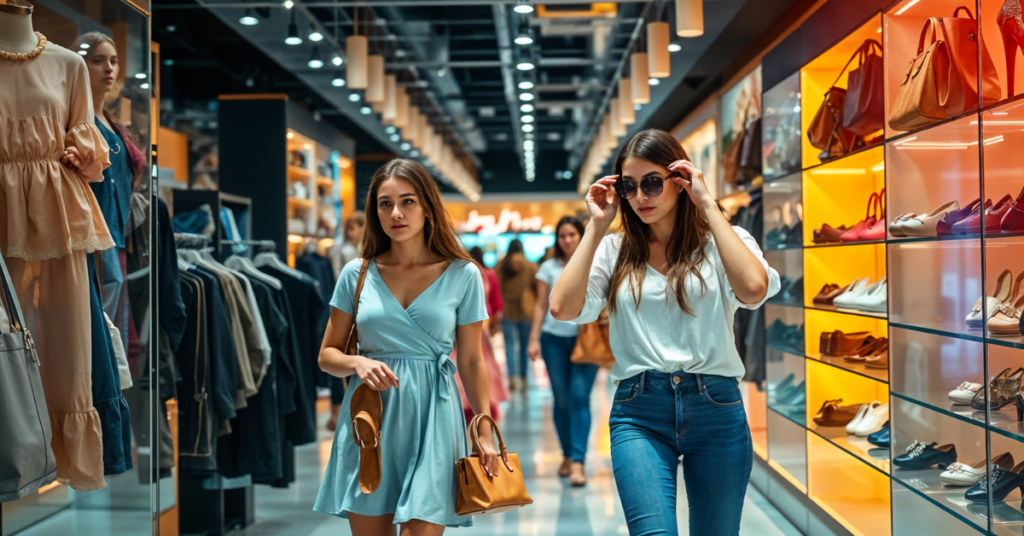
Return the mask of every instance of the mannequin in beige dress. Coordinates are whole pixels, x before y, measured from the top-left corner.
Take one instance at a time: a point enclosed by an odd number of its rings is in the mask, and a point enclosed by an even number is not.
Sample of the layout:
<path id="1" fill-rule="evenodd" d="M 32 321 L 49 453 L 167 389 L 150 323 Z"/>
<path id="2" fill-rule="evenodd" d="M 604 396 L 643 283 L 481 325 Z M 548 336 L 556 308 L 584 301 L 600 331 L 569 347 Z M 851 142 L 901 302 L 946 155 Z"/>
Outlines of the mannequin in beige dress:
<path id="1" fill-rule="evenodd" d="M 49 41 L 39 54 L 22 60 L 0 58 L 0 76 L 5 89 L 0 94 L 0 214 L 0 247 L 38 351 L 42 379 L 52 433 L 51 441 L 59 482 L 81 491 L 105 488 L 100 420 L 91 395 L 91 324 L 86 254 L 114 245 L 88 182 L 102 180 L 102 170 L 109 165 L 107 145 L 96 128 L 86 66 L 80 56 Z M 0 51 L 19 54 L 32 53 L 42 42 L 32 29 L 32 7 L 21 0 L 0 0 Z"/>

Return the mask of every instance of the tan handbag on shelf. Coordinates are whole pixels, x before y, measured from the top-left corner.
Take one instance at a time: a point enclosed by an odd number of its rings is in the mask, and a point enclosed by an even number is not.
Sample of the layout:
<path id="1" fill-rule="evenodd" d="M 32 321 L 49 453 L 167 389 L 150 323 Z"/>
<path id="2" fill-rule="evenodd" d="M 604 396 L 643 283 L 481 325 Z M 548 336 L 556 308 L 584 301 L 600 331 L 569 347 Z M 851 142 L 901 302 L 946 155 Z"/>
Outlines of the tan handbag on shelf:
<path id="1" fill-rule="evenodd" d="M 580 325 L 575 346 L 570 358 L 573 363 L 591 364 L 606 368 L 613 368 L 615 361 L 610 345 L 609 332 L 609 318 L 607 308 L 601 312 L 597 321 Z"/>
<path id="2" fill-rule="evenodd" d="M 532 500 L 527 491 L 521 470 L 518 455 L 514 453 L 508 453 L 497 425 L 489 415 L 477 414 L 469 424 L 468 431 L 472 451 L 470 455 L 457 461 L 456 468 L 458 483 L 458 491 L 456 513 L 461 516 L 500 513 L 532 504 Z M 479 425 L 484 419 L 490 422 L 498 439 L 500 452 L 496 475 L 488 476 L 481 466 L 479 456 L 480 450 Z"/>
<path id="3" fill-rule="evenodd" d="M 820 161 L 824 161 L 844 155 L 852 151 L 860 140 L 856 134 L 844 127 L 844 111 L 846 107 L 847 90 L 836 86 L 840 79 L 854 59 L 861 58 L 871 49 L 864 49 L 871 46 L 867 42 L 861 45 L 840 72 L 833 84 L 825 94 L 823 102 L 813 117 L 807 132 L 809 141 L 812 146 L 823 151 L 819 156 Z"/>
<path id="4" fill-rule="evenodd" d="M 908 131 L 940 121 L 948 117 L 940 104 L 940 95 L 946 94 L 953 66 L 951 60 L 943 26 L 937 18 L 929 18 L 921 33 L 916 57 L 911 61 L 889 114 L 889 125 L 893 130 Z M 929 43 L 926 49 L 926 37 Z"/>
<path id="5" fill-rule="evenodd" d="M 939 18 L 947 46 L 951 63 L 948 83 L 944 88 L 940 87 L 939 103 L 946 115 L 951 117 L 979 107 L 978 76 L 978 47 L 981 46 L 981 92 L 982 106 L 994 103 L 1000 99 L 1002 93 L 997 72 L 992 59 L 984 43 L 979 37 L 978 25 L 971 12 L 966 6 L 959 6 L 952 17 Z M 968 17 L 957 17 L 962 9 Z"/>

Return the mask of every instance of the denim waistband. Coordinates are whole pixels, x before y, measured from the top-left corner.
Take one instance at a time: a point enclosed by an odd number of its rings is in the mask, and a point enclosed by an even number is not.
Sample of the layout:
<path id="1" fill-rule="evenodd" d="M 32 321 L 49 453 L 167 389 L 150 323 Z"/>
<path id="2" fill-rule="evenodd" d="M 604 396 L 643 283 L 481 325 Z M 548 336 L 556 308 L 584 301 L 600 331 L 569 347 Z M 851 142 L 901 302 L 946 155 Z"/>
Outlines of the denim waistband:
<path id="1" fill-rule="evenodd" d="M 676 371 L 671 373 L 648 370 L 622 381 L 624 382 L 635 381 L 642 387 L 658 387 L 676 390 L 689 387 L 696 386 L 702 395 L 707 383 L 727 379 L 726 377 L 714 375 L 704 375 L 697 373 L 690 373 L 682 371 Z"/>

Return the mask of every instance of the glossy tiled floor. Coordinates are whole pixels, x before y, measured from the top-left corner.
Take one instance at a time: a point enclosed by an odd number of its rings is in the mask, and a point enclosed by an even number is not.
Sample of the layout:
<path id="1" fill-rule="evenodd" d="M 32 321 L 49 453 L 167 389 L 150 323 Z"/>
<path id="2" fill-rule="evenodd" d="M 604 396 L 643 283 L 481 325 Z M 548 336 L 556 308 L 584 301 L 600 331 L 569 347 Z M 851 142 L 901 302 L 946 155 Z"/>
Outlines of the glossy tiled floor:
<path id="1" fill-rule="evenodd" d="M 595 387 L 593 400 L 594 420 L 591 438 L 592 447 L 587 463 L 590 482 L 585 488 L 572 488 L 555 474 L 562 457 L 550 417 L 550 391 L 533 389 L 528 397 L 518 396 L 504 405 L 502 429 L 509 450 L 519 453 L 528 488 L 534 500 L 534 505 L 509 513 L 477 517 L 475 526 L 468 529 L 449 529 L 447 533 L 459 536 L 496 535 L 537 536 L 607 536 L 628 534 L 611 471 L 607 421 L 610 400 L 606 389 Z M 244 536 L 338 536 L 351 534 L 345 520 L 312 512 L 311 508 L 318 490 L 320 475 L 330 451 L 331 437 L 325 432 L 319 446 L 304 447 L 298 454 L 298 484 L 287 490 L 257 488 L 256 524 L 244 532 Z M 750 487 L 740 533 L 745 536 L 794 536 L 800 533 L 754 489 Z M 680 477 L 679 523 L 684 535 L 687 527 L 685 491 Z M 598 386 L 606 385 L 603 375 L 598 378 Z"/>

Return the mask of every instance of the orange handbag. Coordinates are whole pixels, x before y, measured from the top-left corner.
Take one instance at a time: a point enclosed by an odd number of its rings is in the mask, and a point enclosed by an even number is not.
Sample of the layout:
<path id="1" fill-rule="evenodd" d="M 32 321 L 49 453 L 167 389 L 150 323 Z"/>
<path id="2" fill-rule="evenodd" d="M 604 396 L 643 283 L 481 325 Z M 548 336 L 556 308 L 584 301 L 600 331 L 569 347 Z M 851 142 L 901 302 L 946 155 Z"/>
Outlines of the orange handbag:
<path id="1" fill-rule="evenodd" d="M 609 321 L 607 309 L 604 309 L 596 322 L 579 325 L 576 342 L 570 358 L 571 362 L 597 365 L 604 368 L 613 368 L 615 361 L 610 345 L 609 334 Z"/>
<path id="2" fill-rule="evenodd" d="M 471 421 L 468 428 L 472 451 L 470 455 L 457 461 L 456 466 L 458 482 L 458 490 L 456 513 L 461 516 L 477 515 L 503 512 L 529 505 L 533 502 L 527 491 L 521 470 L 518 455 L 514 453 L 508 453 L 497 425 L 489 415 L 479 413 Z M 479 425 L 484 419 L 490 422 L 498 439 L 500 451 L 496 475 L 488 476 L 481 466 L 479 456 L 480 448 Z"/>
<path id="3" fill-rule="evenodd" d="M 938 18 L 929 18 L 926 22 L 919 39 L 917 54 L 908 67 L 905 77 L 901 82 L 897 97 L 891 108 L 888 120 L 890 128 L 899 131 L 908 131 L 940 121 L 948 117 L 940 104 L 940 95 L 944 93 L 949 81 L 952 66 L 947 42 L 944 38 L 944 29 Z M 926 37 L 929 43 L 925 49 Z"/>
<path id="4" fill-rule="evenodd" d="M 978 46 L 981 45 L 981 60 L 982 106 L 997 102 L 1001 96 L 1001 89 L 996 69 L 984 43 L 979 37 L 978 25 L 971 12 L 966 6 L 959 6 L 952 17 L 939 18 L 950 59 L 949 82 L 944 88 L 940 88 L 940 105 L 946 115 L 951 117 L 979 107 L 978 82 Z M 967 14 L 966 18 L 957 17 L 962 10 Z"/>

